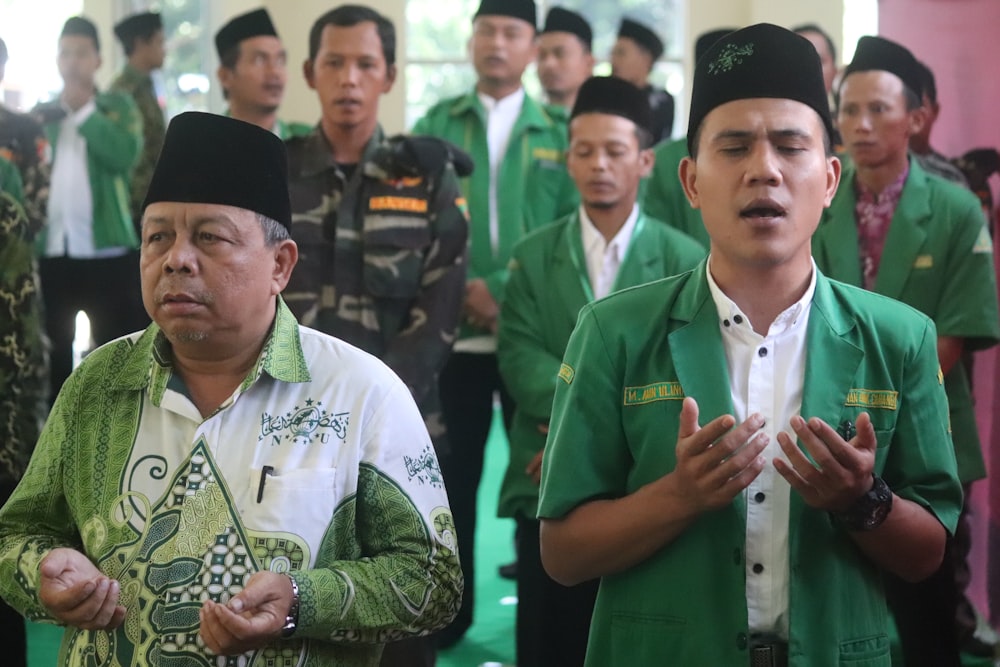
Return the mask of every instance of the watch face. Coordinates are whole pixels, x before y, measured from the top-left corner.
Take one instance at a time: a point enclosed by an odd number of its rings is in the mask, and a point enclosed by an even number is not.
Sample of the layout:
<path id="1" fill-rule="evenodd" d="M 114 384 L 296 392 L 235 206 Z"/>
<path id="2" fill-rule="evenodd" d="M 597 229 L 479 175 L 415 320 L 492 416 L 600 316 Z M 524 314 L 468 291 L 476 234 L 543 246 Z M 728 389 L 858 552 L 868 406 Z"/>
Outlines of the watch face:
<path id="1" fill-rule="evenodd" d="M 839 516 L 843 522 L 849 529 L 857 531 L 867 531 L 876 528 L 885 520 L 892 508 L 892 493 L 887 484 L 880 478 L 873 475 L 874 479 L 871 489 L 854 504 L 850 509 Z"/>

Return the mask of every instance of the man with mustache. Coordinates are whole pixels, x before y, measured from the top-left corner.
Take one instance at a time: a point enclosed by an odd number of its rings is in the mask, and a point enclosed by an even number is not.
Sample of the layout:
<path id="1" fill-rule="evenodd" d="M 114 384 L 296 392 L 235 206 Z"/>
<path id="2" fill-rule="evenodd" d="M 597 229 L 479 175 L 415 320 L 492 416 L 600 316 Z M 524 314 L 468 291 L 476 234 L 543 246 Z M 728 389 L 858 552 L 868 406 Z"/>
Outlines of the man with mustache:
<path id="1" fill-rule="evenodd" d="M 283 142 L 258 126 L 218 115 L 190 112 L 173 118 L 144 205 L 141 280 L 144 302 L 155 324 L 91 352 L 61 391 L 20 485 L 0 512 L 0 594 L 27 617 L 65 626 L 59 662 L 69 667 L 183 664 L 198 667 L 228 663 L 257 667 L 276 664 L 377 667 L 384 642 L 431 632 L 449 622 L 458 606 L 462 583 L 448 502 L 431 442 L 408 389 L 382 362 L 343 341 L 298 325 L 279 295 L 296 263 Z"/>
<path id="2" fill-rule="evenodd" d="M 286 52 L 267 10 L 262 8 L 232 18 L 215 34 L 215 44 L 220 63 L 217 74 L 223 93 L 228 105 L 227 115 L 255 124 L 275 133 L 281 140 L 307 133 L 313 128 L 301 123 L 287 123 L 279 118 L 277 113 L 282 101 L 287 80 Z"/>
<path id="3" fill-rule="evenodd" d="M 391 89 L 396 77 L 396 38 L 394 25 L 371 7 L 343 4 L 315 20 L 309 35 L 309 57 L 303 66 L 308 85 L 317 92 L 322 116 L 310 134 L 287 141 L 290 165 L 289 184 L 293 215 L 292 236 L 300 250 L 300 258 L 283 296 L 300 323 L 344 340 L 380 358 L 401 377 L 417 402 L 438 453 L 447 452 L 447 434 L 441 414 L 438 380 L 458 327 L 465 284 L 468 229 L 464 204 L 448 146 L 438 138 L 386 138 L 378 121 L 379 99 Z M 383 665 L 433 665 L 435 652 L 431 639 L 423 638 L 388 644 Z"/>
<path id="4" fill-rule="evenodd" d="M 543 570 L 539 552 L 537 511 L 538 487 L 553 397 L 562 357 L 580 309 L 587 303 L 626 288 L 687 271 L 700 261 L 705 253 L 696 241 L 659 221 L 649 218 L 636 203 L 640 182 L 653 166 L 652 138 L 647 129 L 650 112 L 647 94 L 617 77 L 593 77 L 583 83 L 570 116 L 567 167 L 582 197 L 578 211 L 526 236 L 514 249 L 510 265 L 510 276 L 501 310 L 497 354 L 501 375 L 517 405 L 509 434 L 510 460 L 501 488 L 500 515 L 515 518 L 518 528 L 517 666 L 522 667 L 578 667 L 583 664 L 587 635 L 596 592 L 596 581 L 567 588 L 552 580 Z"/>
<path id="5" fill-rule="evenodd" d="M 936 345 L 949 401 L 951 434 L 960 479 L 965 487 L 986 476 L 967 372 L 961 360 L 963 353 L 989 348 L 1000 341 L 992 242 L 978 199 L 965 188 L 928 173 L 909 151 L 910 139 L 923 125 L 921 71 L 910 50 L 885 38 L 863 36 L 839 86 L 838 125 L 853 166 L 845 171 L 845 181 L 820 225 L 812 242 L 817 264 L 833 278 L 891 297 L 910 305 L 934 320 L 937 330 Z M 889 577 L 887 584 L 907 664 L 960 665 L 955 611 L 961 595 L 955 580 L 955 566 L 967 555 L 969 527 L 963 516 L 940 569 L 919 585 Z"/>
<path id="6" fill-rule="evenodd" d="M 441 398 L 450 447 L 442 462 L 459 536 L 461 558 L 467 584 L 461 612 L 452 626 L 442 633 L 441 645 L 451 645 L 460 639 L 473 621 L 475 540 L 477 493 L 482 473 L 485 447 L 492 421 L 495 394 L 500 397 L 506 424 L 514 408 L 498 374 L 495 351 L 497 318 L 508 274 L 507 267 L 513 245 L 526 233 L 573 211 L 578 197 L 565 168 L 566 133 L 564 115 L 549 114 L 544 107 L 527 95 L 522 84 L 523 72 L 537 56 L 536 7 L 533 0 L 483 0 L 473 18 L 470 51 L 477 77 L 475 91 L 436 104 L 413 128 L 414 133 L 442 137 L 470 153 L 477 169 L 461 184 L 469 206 L 470 234 L 468 275 L 463 306 L 464 322 L 451 355 L 441 375 Z"/>
<path id="7" fill-rule="evenodd" d="M 601 578 L 585 664 L 592 666 L 727 665 L 829 667 L 847 664 L 891 665 L 883 572 L 918 581 L 938 568 L 962 498 L 948 432 L 947 404 L 939 370 L 933 322 L 904 304 L 825 278 L 811 259 L 810 239 L 839 185 L 840 163 L 831 150 L 832 125 L 818 54 L 807 40 L 777 26 L 759 23 L 721 38 L 696 65 L 688 130 L 688 155 L 679 168 L 686 195 L 701 212 L 711 241 L 710 257 L 690 272 L 620 292 L 583 307 L 560 368 L 543 466 L 540 506 L 542 563 L 555 579 L 566 585 Z"/>

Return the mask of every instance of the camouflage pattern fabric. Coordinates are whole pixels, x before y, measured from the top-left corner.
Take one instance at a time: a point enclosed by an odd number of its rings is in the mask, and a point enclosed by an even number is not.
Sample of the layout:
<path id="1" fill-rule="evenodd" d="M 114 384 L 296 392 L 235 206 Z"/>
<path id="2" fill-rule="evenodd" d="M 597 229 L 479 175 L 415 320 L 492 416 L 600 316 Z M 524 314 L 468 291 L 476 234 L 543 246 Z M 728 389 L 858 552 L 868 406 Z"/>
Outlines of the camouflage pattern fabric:
<path id="1" fill-rule="evenodd" d="M 49 152 L 49 145 L 40 123 L 28 115 L 17 113 L 0 104 L 0 156 L 8 160 L 16 166 L 21 178 L 24 194 L 22 204 L 27 215 L 31 237 L 35 236 L 45 223 L 48 194 L 50 167 L 48 158 Z"/>
<path id="2" fill-rule="evenodd" d="M 361 162 L 348 177 L 334 161 L 327 141 L 318 126 L 308 135 L 287 141 L 293 219 L 292 234 L 299 247 L 299 260 L 283 296 L 300 322 L 346 341 L 382 359 L 409 387 L 440 453 L 445 433 L 437 389 L 438 377 L 455 339 L 465 289 L 468 224 L 457 178 L 450 161 L 432 173 L 414 173 L 397 162 L 393 143 L 402 138 L 386 139 L 379 127 L 368 143 Z"/>
<path id="3" fill-rule="evenodd" d="M 23 210 L 8 193 L 0 192 L 0 481 L 15 482 L 21 478 L 39 434 L 46 410 L 48 392 L 45 340 L 41 315 L 41 298 L 29 223 Z"/>
<path id="4" fill-rule="evenodd" d="M 134 100 L 142 119 L 143 144 L 141 153 L 132 173 L 130 196 L 130 203 L 133 219 L 138 226 L 142 213 L 141 209 L 158 157 L 163 145 L 166 129 L 164 114 L 157 98 L 151 77 L 127 64 L 122 72 L 111 85 L 111 89 L 128 95 Z"/>

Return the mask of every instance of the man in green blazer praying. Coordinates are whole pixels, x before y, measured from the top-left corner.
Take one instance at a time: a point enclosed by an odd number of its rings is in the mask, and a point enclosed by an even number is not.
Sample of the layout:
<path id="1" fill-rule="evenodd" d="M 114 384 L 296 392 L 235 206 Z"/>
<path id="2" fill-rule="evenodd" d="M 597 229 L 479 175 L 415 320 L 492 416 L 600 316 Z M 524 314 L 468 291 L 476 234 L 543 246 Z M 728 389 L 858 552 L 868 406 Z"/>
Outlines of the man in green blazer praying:
<path id="1" fill-rule="evenodd" d="M 565 586 L 600 578 L 585 665 L 757 665 L 803 667 L 890 667 L 884 572 L 916 581 L 937 570 L 963 500 L 948 430 L 947 404 L 936 352 L 937 335 L 932 320 L 897 301 L 825 278 L 812 261 L 810 239 L 837 189 L 842 166 L 830 149 L 833 130 L 818 54 L 807 40 L 777 26 L 759 23 L 719 39 L 695 67 L 688 135 L 689 154 L 679 170 L 689 202 L 700 211 L 711 241 L 710 257 L 695 270 L 614 294 L 583 307 L 559 372 L 543 466 L 539 504 L 541 556 L 547 571 Z"/>
<path id="2" fill-rule="evenodd" d="M 625 80 L 613 77 L 592 77 L 583 84 L 570 116 L 567 167 L 582 197 L 579 210 L 527 236 L 513 249 L 508 283 L 500 313 L 497 358 L 502 379 L 517 404 L 509 433 L 510 461 L 501 489 L 500 514 L 518 521 L 517 665 L 521 666 L 582 665 L 596 588 L 594 584 L 567 588 L 555 582 L 543 570 L 539 554 L 537 513 L 538 486 L 548 424 L 562 357 L 581 307 L 608 293 L 690 270 L 704 257 L 704 249 L 690 237 L 644 214 L 636 202 L 640 182 L 652 167 L 651 135 L 646 128 L 650 111 L 647 94 Z"/>

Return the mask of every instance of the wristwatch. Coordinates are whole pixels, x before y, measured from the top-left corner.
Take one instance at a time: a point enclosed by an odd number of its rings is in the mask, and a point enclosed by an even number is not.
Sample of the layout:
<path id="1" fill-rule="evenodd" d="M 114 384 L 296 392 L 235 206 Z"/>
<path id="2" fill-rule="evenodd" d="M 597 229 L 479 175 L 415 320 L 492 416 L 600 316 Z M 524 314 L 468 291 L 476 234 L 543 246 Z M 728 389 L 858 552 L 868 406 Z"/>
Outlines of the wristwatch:
<path id="1" fill-rule="evenodd" d="M 882 524 L 891 511 L 893 494 L 884 480 L 873 473 L 873 484 L 869 491 L 858 499 L 851 507 L 844 511 L 833 514 L 835 520 L 849 530 L 856 532 L 870 531 Z"/>
<path id="2" fill-rule="evenodd" d="M 297 628 L 299 612 L 299 589 L 296 580 L 290 574 L 285 573 L 291 583 L 293 598 L 286 617 L 285 622 L 281 630 L 281 638 L 289 638 L 294 634 Z"/>

